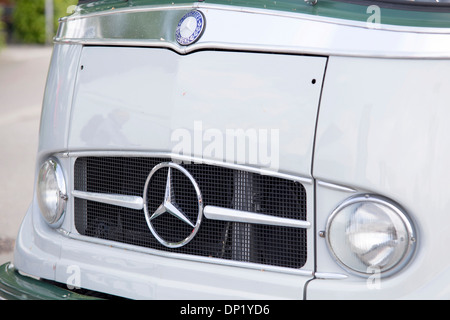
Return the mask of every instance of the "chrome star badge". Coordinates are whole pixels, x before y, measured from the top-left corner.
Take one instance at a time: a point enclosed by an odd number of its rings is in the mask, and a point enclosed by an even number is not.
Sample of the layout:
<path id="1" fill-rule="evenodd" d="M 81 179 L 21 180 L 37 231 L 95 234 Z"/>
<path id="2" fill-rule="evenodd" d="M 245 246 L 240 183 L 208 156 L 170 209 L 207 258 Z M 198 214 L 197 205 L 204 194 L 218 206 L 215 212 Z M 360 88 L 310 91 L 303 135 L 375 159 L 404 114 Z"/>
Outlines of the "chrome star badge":
<path id="1" fill-rule="evenodd" d="M 148 177 L 145 184 L 143 197 L 144 199 L 144 212 L 148 227 L 157 240 L 166 247 L 175 248 L 183 246 L 189 242 L 196 234 L 200 226 L 203 214 L 203 205 L 202 196 L 198 185 L 190 173 L 185 168 L 178 164 L 170 162 L 159 164 L 153 168 Z M 191 187 L 195 195 L 195 200 L 198 211 L 194 212 L 191 211 L 190 218 L 176 202 L 177 195 L 174 189 L 176 183 L 182 183 L 173 179 L 172 171 L 180 171 L 187 179 L 189 186 L 184 185 L 189 189 Z M 190 230 L 183 235 L 175 234 L 183 239 L 176 241 L 167 240 L 159 234 L 157 229 L 154 224 L 161 215 L 172 215 L 182 225 L 188 226 L 182 229 Z M 150 211 L 148 207 L 148 193 L 153 191 L 154 185 L 152 187 L 152 179 L 159 170 L 167 167 L 167 174 L 165 184 L 164 198 L 160 200 L 156 199 L 160 204 L 155 211 Z M 180 232 L 180 230 L 172 225 L 165 226 L 165 230 L 170 229 L 172 234 Z M 193 212 L 196 216 L 196 220 L 191 222 Z"/>
<path id="2" fill-rule="evenodd" d="M 203 15 L 200 11 L 195 10 L 188 13 L 181 18 L 176 29 L 176 39 L 179 44 L 185 46 L 189 45 L 193 43 L 199 39 L 204 29 L 205 23 L 205 19 Z"/>

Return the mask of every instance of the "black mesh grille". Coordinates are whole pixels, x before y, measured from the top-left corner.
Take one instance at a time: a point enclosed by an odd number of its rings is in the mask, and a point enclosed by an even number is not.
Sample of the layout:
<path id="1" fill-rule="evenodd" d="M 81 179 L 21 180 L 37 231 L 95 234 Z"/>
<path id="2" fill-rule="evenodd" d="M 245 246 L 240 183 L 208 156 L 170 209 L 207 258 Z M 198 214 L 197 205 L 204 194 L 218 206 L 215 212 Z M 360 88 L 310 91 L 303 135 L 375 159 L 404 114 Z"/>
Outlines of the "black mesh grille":
<path id="1" fill-rule="evenodd" d="M 144 212 L 75 198 L 75 225 L 79 233 L 83 235 L 116 241 L 161 250 L 217 258 L 294 268 L 300 268 L 306 263 L 306 230 L 297 228 L 239 223 L 211 220 L 204 217 L 198 232 L 191 242 L 180 248 L 168 248 L 159 243 L 150 231 L 146 222 Z M 195 179 L 200 188 L 205 206 L 210 205 L 272 215 L 286 218 L 306 220 L 306 193 L 304 187 L 299 183 L 270 176 L 204 164 L 182 164 Z M 76 159 L 74 171 L 74 185 L 76 190 L 101 193 L 142 196 L 146 179 L 155 165 L 171 160 L 164 158 L 86 157 Z M 173 188 L 176 203 L 193 222 L 197 219 L 198 206 L 195 192 L 188 178 L 177 170 L 172 170 Z M 191 231 L 189 226 L 169 214 L 165 214 L 154 220 L 153 226 L 159 235 L 168 241 L 180 241 Z M 161 168 L 152 177 L 148 195 L 148 212 L 154 212 L 163 201 L 168 168 Z"/>

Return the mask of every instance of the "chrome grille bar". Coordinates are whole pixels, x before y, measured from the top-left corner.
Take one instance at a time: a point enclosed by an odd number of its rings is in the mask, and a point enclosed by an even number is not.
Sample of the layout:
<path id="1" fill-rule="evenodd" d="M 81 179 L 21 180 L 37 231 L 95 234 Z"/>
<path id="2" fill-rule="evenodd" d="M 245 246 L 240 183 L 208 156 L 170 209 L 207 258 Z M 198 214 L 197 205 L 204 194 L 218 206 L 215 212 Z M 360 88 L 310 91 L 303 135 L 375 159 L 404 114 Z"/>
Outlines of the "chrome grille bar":
<path id="1" fill-rule="evenodd" d="M 213 220 L 217 220 L 233 222 L 238 222 L 255 224 L 272 225 L 297 228 L 303 228 L 307 229 L 311 226 L 310 222 L 301 220 L 284 218 L 246 211 L 230 209 L 209 205 L 204 208 L 204 214 L 206 218 Z M 72 195 L 77 198 L 91 201 L 113 205 L 136 210 L 142 210 L 144 205 L 142 197 L 88 192 L 73 190 Z"/>
<path id="2" fill-rule="evenodd" d="M 216 206 L 206 206 L 204 209 L 204 214 L 206 218 L 213 220 L 218 220 L 234 222 L 239 222 L 255 224 L 270 225 L 281 226 L 285 227 L 302 228 L 307 229 L 311 227 L 310 222 L 306 221 L 279 217 L 263 214 L 237 210 L 218 207 Z"/>
<path id="3" fill-rule="evenodd" d="M 97 193 L 80 191 L 78 190 L 73 190 L 72 195 L 77 198 L 107 204 L 113 205 L 136 210 L 142 210 L 144 206 L 143 202 L 143 198 L 138 196 L 132 196 L 112 194 Z"/>

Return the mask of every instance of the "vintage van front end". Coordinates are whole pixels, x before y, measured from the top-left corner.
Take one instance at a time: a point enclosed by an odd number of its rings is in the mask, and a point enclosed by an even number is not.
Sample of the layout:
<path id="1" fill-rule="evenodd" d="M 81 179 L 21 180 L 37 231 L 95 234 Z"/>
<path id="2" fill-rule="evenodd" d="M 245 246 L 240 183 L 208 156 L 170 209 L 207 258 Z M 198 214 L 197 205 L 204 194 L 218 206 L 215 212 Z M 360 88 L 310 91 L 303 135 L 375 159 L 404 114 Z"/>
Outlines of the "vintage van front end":
<path id="1" fill-rule="evenodd" d="M 151 0 L 80 1 L 74 14 L 60 20 L 43 103 L 36 168 L 34 196 L 17 238 L 13 264 L 6 267 L 18 277 L 32 276 L 49 285 L 134 299 L 450 299 L 450 257 L 445 248 L 449 240 L 449 194 L 450 126 L 450 2 L 362 1 L 230 1 L 168 2 Z"/>

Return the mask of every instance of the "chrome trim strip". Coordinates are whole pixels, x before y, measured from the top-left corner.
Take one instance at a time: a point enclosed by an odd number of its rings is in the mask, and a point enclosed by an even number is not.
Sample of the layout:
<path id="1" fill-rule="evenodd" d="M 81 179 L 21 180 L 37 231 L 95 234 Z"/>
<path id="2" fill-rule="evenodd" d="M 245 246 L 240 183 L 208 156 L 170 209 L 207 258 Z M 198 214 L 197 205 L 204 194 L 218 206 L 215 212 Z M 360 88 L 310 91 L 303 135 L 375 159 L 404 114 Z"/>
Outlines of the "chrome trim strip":
<path id="1" fill-rule="evenodd" d="M 180 54 L 187 54 L 198 50 L 213 49 L 252 51 L 299 54 L 393 58 L 450 58 L 450 28 L 438 28 L 408 27 L 378 24 L 377 25 L 348 20 L 315 16 L 307 14 L 202 3 L 195 3 L 191 5 L 155 6 L 119 9 L 84 15 L 76 14 L 60 20 L 60 27 L 54 41 L 64 44 L 126 46 L 168 48 Z M 194 9 L 201 10 L 207 21 L 205 33 L 199 41 L 185 48 L 177 44 L 175 38 L 175 29 L 179 20 L 187 11 Z M 224 28 L 225 23 L 229 24 L 229 20 L 238 25 L 249 25 L 253 28 Z M 315 36 L 311 36 L 307 30 L 315 30 Z M 303 34 L 297 30 L 306 30 Z M 251 31 L 259 30 L 258 34 Z"/>
<path id="2" fill-rule="evenodd" d="M 136 7 L 121 8 L 86 14 L 80 14 L 80 11 L 73 14 L 59 19 L 60 22 L 118 14 L 156 11 L 179 10 L 203 9 L 207 10 L 216 9 L 224 11 L 247 13 L 281 17 L 288 18 L 293 18 L 318 22 L 368 29 L 368 25 L 366 22 L 328 17 L 303 13 L 296 13 L 279 10 L 274 10 L 237 6 L 233 5 L 213 4 L 196 2 L 189 5 L 181 4 L 163 5 L 152 5 Z M 435 33 L 450 34 L 450 30 L 446 28 L 420 27 L 380 24 L 377 26 L 377 30 L 382 30 L 398 32 L 422 33 L 437 34 Z"/>
<path id="3" fill-rule="evenodd" d="M 131 209 L 138 210 L 142 210 L 144 207 L 144 202 L 142 197 L 113 194 L 107 194 L 87 192 L 77 190 L 73 190 L 72 195 L 77 198 L 92 201 L 113 205 Z"/>
<path id="4" fill-rule="evenodd" d="M 66 237 L 73 239 L 106 246 L 138 252 L 147 254 L 151 254 L 163 257 L 197 262 L 215 264 L 223 266 L 238 267 L 257 270 L 261 271 L 274 272 L 304 276 L 313 276 L 313 271 L 302 269 L 296 269 L 281 267 L 260 264 L 248 262 L 244 262 L 208 257 L 183 254 L 184 253 L 176 253 L 131 245 L 123 243 L 91 237 L 73 233 L 69 233 Z"/>
<path id="5" fill-rule="evenodd" d="M 54 38 L 54 43 L 59 44 L 85 45 L 98 46 L 116 46 L 139 47 L 162 48 L 170 49 L 179 53 L 184 54 L 189 53 L 190 50 L 187 50 L 187 48 L 182 48 L 163 39 L 158 40 L 150 39 L 146 40 L 124 39 L 102 39 L 100 38 L 90 39 L 62 38 Z"/>
<path id="6" fill-rule="evenodd" d="M 214 220 L 218 220 L 235 222 L 239 222 L 257 224 L 280 226 L 287 227 L 300 228 L 307 229 L 311 227 L 310 222 L 306 221 L 272 216 L 265 214 L 254 213 L 250 212 L 224 208 L 215 206 L 207 205 L 204 209 L 204 214 L 206 218 Z"/>
<path id="7" fill-rule="evenodd" d="M 135 7 L 121 8 L 116 8 L 109 10 L 101 11 L 85 14 L 80 14 L 80 9 L 78 8 L 73 14 L 63 17 L 59 18 L 59 22 L 83 19 L 96 17 L 127 13 L 134 13 L 154 11 L 180 10 L 184 9 L 187 10 L 194 9 L 199 7 L 199 3 L 195 3 L 188 5 L 183 4 L 163 5 L 165 4 L 157 5 L 152 5 Z"/>
<path id="8" fill-rule="evenodd" d="M 320 186 L 330 189 L 351 193 L 355 193 L 357 192 L 356 190 L 349 187 L 344 186 L 335 184 L 330 182 L 326 182 L 321 180 L 317 180 L 317 184 Z"/>
<path id="9" fill-rule="evenodd" d="M 315 272 L 314 275 L 316 279 L 329 280 L 343 280 L 348 278 L 348 276 L 343 274 L 326 272 Z"/>
<path id="10" fill-rule="evenodd" d="M 293 175 L 264 168 L 253 167 L 249 166 L 216 160 L 182 155 L 165 152 L 128 151 L 118 150 L 120 151 L 81 151 L 69 152 L 68 156 L 73 158 L 90 156 L 97 157 L 154 157 L 167 158 L 176 163 L 184 163 L 205 164 L 217 166 L 250 172 L 262 175 L 267 175 L 310 185 L 314 184 L 312 178 Z"/>

